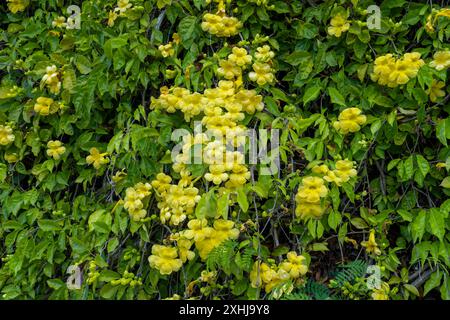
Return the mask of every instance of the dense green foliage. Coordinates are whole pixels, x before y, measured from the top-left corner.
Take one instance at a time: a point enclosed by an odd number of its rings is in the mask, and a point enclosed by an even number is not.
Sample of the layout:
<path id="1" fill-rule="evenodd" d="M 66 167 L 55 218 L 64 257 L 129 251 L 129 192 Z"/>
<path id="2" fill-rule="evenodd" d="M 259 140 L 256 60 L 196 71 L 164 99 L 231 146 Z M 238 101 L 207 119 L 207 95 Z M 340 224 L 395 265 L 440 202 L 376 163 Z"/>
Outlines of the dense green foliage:
<path id="1" fill-rule="evenodd" d="M 447 1 L 385 0 L 379 3 L 382 21 L 378 29 L 367 28 L 368 8 L 374 2 L 363 0 L 254 1 L 156 0 L 129 0 L 130 6 L 114 16 L 118 3 L 111 0 L 15 0 L 0 4 L 0 299 L 162 299 L 167 298 L 240 299 L 450 299 L 450 175 L 450 87 L 447 80 L 450 61 L 442 68 L 436 67 L 436 52 L 449 52 L 450 14 Z M 161 219 L 161 196 L 154 184 L 135 214 L 127 205 L 131 196 L 130 187 L 152 182 L 161 171 L 177 182 L 184 174 L 173 167 L 170 152 L 177 142 L 171 140 L 173 130 L 183 128 L 193 132 L 195 120 L 202 120 L 202 112 L 189 119 L 178 108 L 174 113 L 154 105 L 166 87 L 181 87 L 199 93 L 218 86 L 220 61 L 228 58 L 234 47 L 245 48 L 255 61 L 259 48 L 267 44 L 275 54 L 267 63 L 275 79 L 258 83 L 246 72 L 241 79 L 243 88 L 253 89 L 263 97 L 264 109 L 246 113 L 239 123 L 249 128 L 280 130 L 280 170 L 274 175 L 260 175 L 261 164 L 250 164 L 242 187 L 224 187 L 206 178 L 207 164 L 188 166 L 198 197 L 195 209 L 174 224 Z M 202 254 L 203 244 L 189 242 L 188 259 L 164 273 L 158 258 L 158 245 L 175 246 L 181 259 L 181 241 L 174 238 L 191 228 L 187 221 L 234 221 L 230 234 Z M 412 52 L 420 53 L 421 64 L 406 82 L 386 86 L 374 77 L 374 59 L 391 53 L 397 60 Z M 203 14 L 217 12 L 218 5 L 242 23 L 239 33 L 224 38 L 202 29 Z M 331 170 L 342 159 L 351 160 L 357 173 L 338 183 L 312 170 L 325 163 Z M 344 132 L 341 111 L 357 107 L 365 116 L 355 130 Z M 69 17 L 68 6 L 80 5 L 80 29 L 53 23 L 59 16 Z M 308 176 L 326 184 L 326 193 L 302 196 Z M 84 278 L 80 289 L 67 288 L 68 267 L 78 266 Z M 305 270 L 281 281 L 280 271 L 295 260 L 305 264 Z M 381 284 L 374 289 L 367 286 L 369 265 L 378 267 Z M 260 262 L 272 269 L 263 286 L 255 279 Z M 337 34 L 329 29 L 334 17 L 342 17 L 350 23 Z M 304 217 L 306 210 L 318 210 L 316 217 Z M 236 72 L 255 70 L 255 64 L 240 68 Z M 27 4 L 23 9 L 13 10 L 10 4 Z"/>

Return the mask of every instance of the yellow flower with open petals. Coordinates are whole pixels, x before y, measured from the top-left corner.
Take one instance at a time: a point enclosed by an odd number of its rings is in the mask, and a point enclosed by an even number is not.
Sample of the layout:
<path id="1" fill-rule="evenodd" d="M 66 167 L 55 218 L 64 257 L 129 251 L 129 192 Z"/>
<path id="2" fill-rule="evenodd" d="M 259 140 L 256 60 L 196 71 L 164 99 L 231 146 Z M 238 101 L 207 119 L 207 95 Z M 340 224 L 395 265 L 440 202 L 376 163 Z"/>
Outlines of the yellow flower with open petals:
<path id="1" fill-rule="evenodd" d="M 60 159 L 60 156 L 65 153 L 66 149 L 61 141 L 58 140 L 54 141 L 52 140 L 47 143 L 47 155 L 54 158 L 56 160 Z"/>
<path id="2" fill-rule="evenodd" d="M 13 13 L 15 13 L 20 12 L 25 10 L 29 4 L 29 0 L 7 0 L 8 4 L 8 9 Z"/>
<path id="3" fill-rule="evenodd" d="M 434 79 L 433 79 L 432 83 L 430 87 L 427 91 L 427 93 L 429 96 L 431 101 L 434 102 L 438 101 L 440 98 L 445 96 L 445 91 L 441 89 L 445 87 L 445 83 L 442 81 L 438 81 Z"/>
<path id="4" fill-rule="evenodd" d="M 330 25 L 332 25 L 328 27 L 328 34 L 336 37 L 340 37 L 344 32 L 348 31 L 350 27 L 350 23 L 348 21 L 346 17 L 341 14 L 339 14 L 335 16 L 330 20 Z"/>
<path id="5" fill-rule="evenodd" d="M 13 129 L 9 126 L 0 125 L 0 145 L 7 145 L 11 143 L 15 140 L 15 136 L 13 133 Z"/>
<path id="6" fill-rule="evenodd" d="M 367 252 L 370 254 L 380 255 L 381 253 L 380 248 L 379 250 L 378 245 L 375 240 L 375 231 L 373 230 L 371 230 L 369 237 L 370 238 L 366 241 L 362 241 L 361 244 L 361 246 L 365 247 Z"/>
<path id="7" fill-rule="evenodd" d="M 177 249 L 173 247 L 158 245 L 152 245 L 152 255 L 150 255 L 148 259 L 150 264 L 150 267 L 158 269 L 162 275 L 168 275 L 173 272 L 177 272 L 182 266 L 182 260 L 178 258 Z"/>
<path id="8" fill-rule="evenodd" d="M 434 54 L 433 59 L 430 63 L 429 65 L 437 70 L 443 70 L 449 67 L 450 65 L 450 50 L 446 50 L 444 51 L 439 51 Z"/>
<path id="9" fill-rule="evenodd" d="M 90 155 L 87 156 L 86 159 L 87 164 L 93 164 L 93 165 L 95 169 L 99 169 L 102 165 L 109 163 L 109 159 L 105 157 L 109 154 L 107 152 L 103 153 L 99 153 L 101 152 L 96 148 L 94 147 L 90 149 Z"/>

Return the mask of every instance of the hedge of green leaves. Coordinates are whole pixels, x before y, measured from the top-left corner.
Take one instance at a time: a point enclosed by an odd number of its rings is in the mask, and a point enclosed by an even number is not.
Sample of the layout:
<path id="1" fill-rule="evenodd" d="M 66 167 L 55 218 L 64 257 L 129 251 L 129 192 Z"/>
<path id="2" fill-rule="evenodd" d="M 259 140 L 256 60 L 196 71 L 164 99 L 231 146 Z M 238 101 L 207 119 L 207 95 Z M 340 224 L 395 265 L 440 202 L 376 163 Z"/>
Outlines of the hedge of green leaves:
<path id="1" fill-rule="evenodd" d="M 450 299 L 450 200 L 450 145 L 450 87 L 447 80 L 450 63 L 450 12 L 447 1 L 384 0 L 373 10 L 374 1 L 358 0 L 235 0 L 83 0 L 8 0 L 0 5 L 0 299 L 397 299 Z M 262 175 L 263 163 L 210 163 L 190 164 L 184 161 L 195 145 L 202 145 L 213 154 L 218 146 L 194 134 L 196 120 L 217 131 L 237 133 L 248 128 L 279 132 L 279 147 L 268 151 L 272 155 L 279 154 L 279 170 Z M 181 157 L 173 160 L 170 153 L 178 142 L 170 137 L 177 128 L 193 134 L 185 138 Z M 249 155 L 246 149 L 238 157 Z"/>

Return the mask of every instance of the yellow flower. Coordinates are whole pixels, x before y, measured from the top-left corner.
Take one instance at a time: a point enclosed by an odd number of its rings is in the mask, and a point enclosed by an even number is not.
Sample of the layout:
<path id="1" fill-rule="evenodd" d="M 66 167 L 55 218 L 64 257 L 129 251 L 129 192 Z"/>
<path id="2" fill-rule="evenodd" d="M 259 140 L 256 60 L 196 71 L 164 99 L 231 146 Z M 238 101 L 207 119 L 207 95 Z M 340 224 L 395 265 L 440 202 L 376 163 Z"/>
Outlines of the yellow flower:
<path id="1" fill-rule="evenodd" d="M 250 277 L 251 285 L 253 288 L 257 288 L 262 286 L 263 285 L 271 282 L 277 275 L 276 271 L 274 270 L 268 265 L 266 263 L 257 261 L 258 262 L 255 262 L 252 269 L 250 273 Z"/>
<path id="2" fill-rule="evenodd" d="M 433 61 L 430 62 L 430 66 L 436 69 L 437 70 L 443 70 L 449 67 L 450 65 L 450 50 L 446 50 L 444 51 L 439 51 L 435 53 L 433 57 Z"/>
<path id="3" fill-rule="evenodd" d="M 220 60 L 219 62 L 219 66 L 220 66 L 217 71 L 219 75 L 225 78 L 226 79 L 230 80 L 240 76 L 242 72 L 240 68 L 233 62 L 229 60 Z"/>
<path id="4" fill-rule="evenodd" d="M 390 54 L 385 54 L 387 55 L 377 57 L 374 64 L 374 69 L 370 79 L 377 82 L 381 85 L 386 85 L 390 87 L 394 87 L 405 84 L 412 78 L 416 76 L 420 67 L 424 65 L 424 61 L 420 57 L 420 53 L 414 52 L 410 53 L 406 53 L 401 59 L 396 59 Z"/>
<path id="5" fill-rule="evenodd" d="M 178 45 L 179 44 L 181 43 L 181 38 L 178 33 L 175 33 L 172 35 L 172 39 L 174 43 Z"/>
<path id="6" fill-rule="evenodd" d="M 332 18 L 330 22 L 331 26 L 328 27 L 328 34 L 334 36 L 339 37 L 343 34 L 341 33 L 348 31 L 350 27 L 350 25 L 347 19 L 342 14 L 338 14 Z"/>
<path id="7" fill-rule="evenodd" d="M 6 125 L 0 125 L 0 145 L 7 145 L 11 143 L 15 140 L 15 135 L 13 134 L 13 130 L 10 126 Z"/>
<path id="8" fill-rule="evenodd" d="M 59 79 L 59 73 L 56 66 L 54 65 L 53 65 L 46 68 L 46 74 L 42 77 L 42 82 L 47 85 L 51 93 L 55 94 L 59 94 L 61 87 L 61 83 Z"/>
<path id="9" fill-rule="evenodd" d="M 201 24 L 202 30 L 210 33 L 219 37 L 229 37 L 234 35 L 238 33 L 240 28 L 242 27 L 242 23 L 238 19 L 234 17 L 223 16 L 209 13 L 206 13 L 203 17 L 203 21 Z"/>
<path id="10" fill-rule="evenodd" d="M 328 182 L 334 182 L 337 186 L 341 186 L 342 184 L 342 179 L 337 175 L 335 170 L 331 170 L 327 172 L 327 174 L 322 178 Z"/>
<path id="11" fill-rule="evenodd" d="M 29 4 L 29 0 L 7 0 L 8 4 L 8 9 L 13 13 L 24 11 Z"/>
<path id="12" fill-rule="evenodd" d="M 192 260 L 195 256 L 195 253 L 189 249 L 192 247 L 193 242 L 190 240 L 184 238 L 180 238 L 178 239 L 177 240 L 177 247 L 181 261 L 184 263 L 188 260 Z"/>
<path id="13" fill-rule="evenodd" d="M 361 246 L 365 247 L 367 252 L 370 254 L 380 255 L 381 253 L 380 249 L 379 249 L 377 244 L 375 240 L 375 234 L 374 230 L 371 230 L 368 241 L 363 241 L 361 242 Z"/>
<path id="14" fill-rule="evenodd" d="M 320 201 L 320 198 L 326 197 L 328 190 L 324 184 L 324 179 L 317 177 L 310 177 L 312 176 L 304 178 L 296 196 L 297 198 L 307 200 L 305 201 L 314 203 Z"/>
<path id="15" fill-rule="evenodd" d="M 36 103 L 34 106 L 34 111 L 39 114 L 43 116 L 46 116 L 50 114 L 52 110 L 51 109 L 52 104 L 53 106 L 54 101 L 53 99 L 44 97 L 39 97 L 38 99 L 37 97 Z"/>
<path id="16" fill-rule="evenodd" d="M 252 59 L 252 57 L 248 54 L 246 49 L 244 48 L 233 47 L 232 52 L 228 57 L 229 61 L 233 62 L 238 66 L 243 67 L 246 65 L 251 63 Z"/>
<path id="17" fill-rule="evenodd" d="M 172 179 L 170 176 L 166 175 L 163 173 L 159 173 L 158 175 L 157 173 L 156 179 L 151 182 L 151 185 L 161 194 L 165 193 L 170 187 L 170 182 L 171 184 Z"/>
<path id="18" fill-rule="evenodd" d="M 371 295 L 374 301 L 375 300 L 389 300 L 389 293 L 390 291 L 389 284 L 385 282 L 384 282 L 380 285 L 382 286 L 378 289 L 374 289 L 373 293 Z"/>
<path id="19" fill-rule="evenodd" d="M 183 264 L 181 259 L 178 258 L 177 249 L 173 247 L 158 245 L 152 245 L 152 255 L 150 255 L 148 259 L 150 264 L 150 267 L 158 269 L 162 275 L 168 275 L 179 270 Z"/>
<path id="20" fill-rule="evenodd" d="M 296 216 L 301 219 L 306 220 L 311 219 L 309 218 L 319 219 L 323 215 L 324 211 L 323 207 L 321 206 L 320 202 L 308 202 L 297 198 L 297 206 L 295 212 Z"/>
<path id="21" fill-rule="evenodd" d="M 289 273 L 290 277 L 294 279 L 306 274 L 308 270 L 308 268 L 306 264 L 306 259 L 305 257 L 301 255 L 297 255 L 297 253 L 292 251 L 287 253 L 287 261 L 285 261 L 280 264 L 280 268 Z"/>
<path id="22" fill-rule="evenodd" d="M 438 101 L 439 99 L 440 98 L 445 96 L 445 91 L 441 89 L 444 88 L 445 84 L 443 81 L 438 81 L 434 79 L 433 79 L 432 83 L 430 87 L 427 91 L 427 93 L 429 96 L 431 101 L 434 102 Z"/>
<path id="23" fill-rule="evenodd" d="M 273 82 L 275 78 L 273 72 L 273 70 L 269 64 L 257 62 L 252 65 L 254 71 L 250 72 L 248 76 L 249 76 L 250 80 L 257 82 L 257 84 L 261 86 L 267 83 L 271 83 Z"/>
<path id="24" fill-rule="evenodd" d="M 52 26 L 55 27 L 59 28 L 63 28 L 67 26 L 66 19 L 64 16 L 59 16 L 61 17 L 57 17 L 52 23 Z"/>
<path id="25" fill-rule="evenodd" d="M 255 58 L 260 62 L 267 62 L 274 58 L 275 54 L 268 45 L 263 45 L 265 46 L 259 47 L 258 46 L 257 51 L 255 54 Z"/>
<path id="26" fill-rule="evenodd" d="M 60 159 L 60 156 L 65 153 L 66 149 L 61 141 L 58 140 L 54 141 L 52 140 L 47 143 L 47 155 L 54 158 L 56 160 Z"/>
<path id="27" fill-rule="evenodd" d="M 107 25 L 110 27 L 114 26 L 115 22 L 115 21 L 118 17 L 119 15 L 114 11 L 110 10 L 108 14 L 108 20 Z"/>
<path id="28" fill-rule="evenodd" d="M 209 168 L 209 172 L 205 174 L 204 178 L 208 181 L 210 181 L 217 185 L 227 180 L 228 180 L 229 176 L 225 171 L 225 167 L 220 164 L 216 164 L 218 165 L 210 165 Z"/>
<path id="29" fill-rule="evenodd" d="M 127 9 L 131 8 L 133 4 L 129 3 L 129 0 L 118 0 L 117 5 L 117 7 L 115 9 L 116 13 L 117 11 L 121 14 L 127 11 Z"/>
<path id="30" fill-rule="evenodd" d="M 346 159 L 344 160 L 340 160 L 336 162 L 336 170 L 334 170 L 334 173 L 339 177 L 342 182 L 347 182 L 351 177 L 355 177 L 357 175 L 357 171 L 353 167 L 353 162 Z"/>
<path id="31" fill-rule="evenodd" d="M 325 164 L 321 164 L 323 165 L 317 165 L 312 168 L 312 172 L 323 175 L 327 174 L 329 170 L 328 166 Z"/>
<path id="32" fill-rule="evenodd" d="M 109 154 L 107 153 L 100 153 L 98 149 L 94 147 L 90 149 L 90 155 L 86 157 L 86 160 L 87 164 L 93 164 L 93 165 L 95 169 L 99 169 L 103 164 L 105 164 L 109 163 L 109 159 L 105 157 Z"/>
<path id="33" fill-rule="evenodd" d="M 338 120 L 333 123 L 334 128 L 342 134 L 346 134 L 350 132 L 355 132 L 359 131 L 361 127 L 366 121 L 366 116 L 361 114 L 363 112 L 358 108 L 347 108 L 342 111 L 339 115 Z"/>
<path id="34" fill-rule="evenodd" d="M 417 72 L 416 66 L 408 61 L 402 60 L 397 60 L 395 64 L 395 69 L 391 70 L 391 72 L 389 76 L 389 81 L 393 82 L 400 85 L 402 84 L 406 84 L 410 79 L 416 76 Z"/>
<path id="35" fill-rule="evenodd" d="M 113 177 L 112 176 L 112 181 L 117 184 L 118 183 L 124 179 L 127 175 L 127 173 L 123 171 L 117 171 Z"/>
<path id="36" fill-rule="evenodd" d="M 161 55 L 165 58 L 170 57 L 168 56 L 172 56 L 175 54 L 175 50 L 173 49 L 172 42 L 167 43 L 169 44 L 164 45 L 160 45 L 158 48 L 158 49 L 161 53 Z"/>
<path id="37" fill-rule="evenodd" d="M 216 230 L 216 235 L 217 241 L 221 242 L 228 239 L 237 239 L 239 235 L 239 230 L 236 228 L 234 228 L 235 223 L 232 221 L 228 220 L 218 219 L 219 220 L 215 220 L 213 225 L 215 230 Z"/>

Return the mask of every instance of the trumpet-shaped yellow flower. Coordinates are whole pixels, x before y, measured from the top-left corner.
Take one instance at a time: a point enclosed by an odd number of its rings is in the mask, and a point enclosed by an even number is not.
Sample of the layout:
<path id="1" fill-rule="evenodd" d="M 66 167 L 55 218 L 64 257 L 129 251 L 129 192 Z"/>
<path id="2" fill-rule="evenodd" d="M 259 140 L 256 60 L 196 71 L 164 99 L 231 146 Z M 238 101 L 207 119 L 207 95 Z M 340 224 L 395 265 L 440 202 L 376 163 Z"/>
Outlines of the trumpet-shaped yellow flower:
<path id="1" fill-rule="evenodd" d="M 29 4 L 29 0 L 7 0 L 8 4 L 8 9 L 13 13 L 15 13 L 20 12 L 25 10 Z"/>
<path id="2" fill-rule="evenodd" d="M 355 132 L 359 131 L 361 127 L 366 121 L 366 116 L 362 114 L 362 111 L 358 108 L 347 108 L 342 111 L 339 115 L 338 120 L 333 123 L 334 128 L 342 134 L 346 134 L 350 132 Z"/>
<path id="3" fill-rule="evenodd" d="M 381 250 L 379 249 L 378 245 L 375 240 L 375 231 L 373 230 L 371 230 L 369 237 L 370 238 L 366 241 L 362 241 L 361 244 L 361 246 L 365 247 L 367 252 L 370 254 L 380 255 L 381 254 Z"/>
<path id="4" fill-rule="evenodd" d="M 287 253 L 287 261 L 285 261 L 280 264 L 280 268 L 281 268 L 287 272 L 288 272 L 291 278 L 294 279 L 306 274 L 308 270 L 308 268 L 306 264 L 306 259 L 305 257 L 301 255 L 297 255 L 297 253 L 293 251 Z"/>
<path id="5" fill-rule="evenodd" d="M 265 63 L 255 62 L 252 67 L 253 67 L 253 71 L 248 74 L 250 80 L 257 82 L 257 84 L 261 86 L 266 84 L 267 83 L 272 83 L 275 79 L 275 77 L 273 73 L 273 70 L 269 64 Z"/>
<path id="6" fill-rule="evenodd" d="M 226 79 L 231 80 L 237 77 L 241 76 L 242 72 L 241 68 L 234 63 L 233 61 L 227 60 L 220 60 L 219 62 L 219 66 L 220 66 L 217 71 L 219 75 L 225 78 Z"/>
<path id="7" fill-rule="evenodd" d="M 174 55 L 175 53 L 175 51 L 173 47 L 172 42 L 167 43 L 169 44 L 164 45 L 160 45 L 158 48 L 158 49 L 163 57 L 166 58 Z"/>
<path id="8" fill-rule="evenodd" d="M 387 54 L 376 58 L 374 65 L 373 73 L 371 75 L 371 79 L 377 82 L 381 85 L 386 85 L 390 87 L 394 87 L 405 84 L 411 79 L 415 77 L 420 69 L 425 63 L 420 57 L 420 53 L 413 52 L 411 53 L 406 53 L 401 59 L 395 59 L 392 54 Z"/>
<path id="9" fill-rule="evenodd" d="M 302 185 L 299 189 L 296 198 L 303 199 L 309 202 L 313 202 L 314 203 L 320 201 L 320 198 L 326 197 L 328 193 L 328 190 L 324 184 L 324 179 L 317 177 L 310 177 L 312 176 L 303 178 Z"/>
<path id="10" fill-rule="evenodd" d="M 107 152 L 103 153 L 99 153 L 101 152 L 96 148 L 94 147 L 90 149 L 90 155 L 87 156 L 86 159 L 87 164 L 93 164 L 93 165 L 95 169 L 99 169 L 102 165 L 109 163 L 109 158 L 107 158 L 108 153 Z"/>
<path id="11" fill-rule="evenodd" d="M 433 79 L 432 83 L 430 87 L 427 91 L 427 93 L 429 96 L 431 101 L 434 102 L 438 101 L 440 98 L 445 96 L 445 91 L 441 89 L 445 87 L 445 83 L 442 81 L 438 81 L 434 79 Z"/>
<path id="12" fill-rule="evenodd" d="M 44 84 L 48 86 L 50 92 L 54 94 L 59 94 L 61 87 L 61 83 L 59 78 L 60 74 L 55 65 L 53 65 L 46 68 L 46 74 L 43 76 L 42 81 Z"/>
<path id="13" fill-rule="evenodd" d="M 252 57 L 250 56 L 245 48 L 233 47 L 232 52 L 228 57 L 228 60 L 234 63 L 238 66 L 241 67 L 245 67 L 246 65 L 251 63 L 252 59 Z"/>
<path id="14" fill-rule="evenodd" d="M 158 269 L 162 275 L 168 275 L 173 272 L 177 272 L 182 266 L 183 262 L 178 257 L 177 249 L 173 247 L 158 245 L 152 245 L 152 255 L 150 255 L 148 259 L 150 264 L 150 267 Z"/>
<path id="15" fill-rule="evenodd" d="M 54 101 L 53 99 L 44 97 L 38 97 L 34 106 L 34 111 L 39 114 L 43 116 L 46 116 L 55 111 L 53 107 Z"/>
<path id="16" fill-rule="evenodd" d="M 444 51 L 439 51 L 434 54 L 433 59 L 430 63 L 429 65 L 437 70 L 443 70 L 449 67 L 450 65 L 450 50 L 446 50 Z"/>
<path id="17" fill-rule="evenodd" d="M 348 31 L 350 27 L 350 23 L 348 21 L 346 17 L 341 14 L 337 14 L 336 16 L 332 17 L 331 21 L 330 19 L 330 25 L 332 25 L 328 27 L 328 34 L 336 37 L 340 37 L 344 32 Z"/>
<path id="18" fill-rule="evenodd" d="M 54 27 L 61 28 L 65 28 L 67 26 L 66 19 L 64 16 L 59 16 L 61 17 L 57 17 L 54 21 L 53 19 L 52 26 Z"/>
<path id="19" fill-rule="evenodd" d="M 0 145 L 4 145 L 4 146 L 8 145 L 14 141 L 15 139 L 15 135 L 13 134 L 13 130 L 10 126 L 6 125 L 0 125 Z"/>
<path id="20" fill-rule="evenodd" d="M 263 45 L 265 46 L 259 47 L 256 49 L 257 51 L 255 54 L 255 58 L 260 62 L 267 62 L 274 58 L 275 54 L 268 45 Z"/>
<path id="21" fill-rule="evenodd" d="M 46 151 L 48 156 L 52 157 L 56 160 L 60 159 L 60 156 L 65 153 L 66 149 L 61 141 L 58 140 L 54 141 L 52 140 L 47 143 L 47 151 Z"/>
<path id="22" fill-rule="evenodd" d="M 229 17 L 224 15 L 220 15 L 216 14 L 206 13 L 203 17 L 203 21 L 201 24 L 202 30 L 210 33 L 219 37 L 229 37 L 237 34 L 242 26 L 242 24 L 237 18 L 233 17 Z"/>

